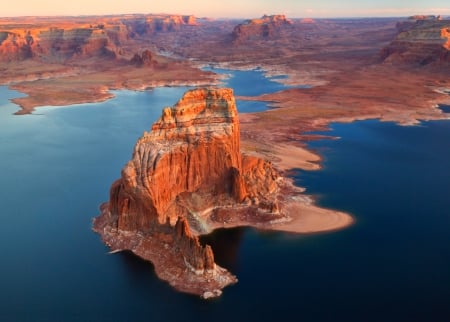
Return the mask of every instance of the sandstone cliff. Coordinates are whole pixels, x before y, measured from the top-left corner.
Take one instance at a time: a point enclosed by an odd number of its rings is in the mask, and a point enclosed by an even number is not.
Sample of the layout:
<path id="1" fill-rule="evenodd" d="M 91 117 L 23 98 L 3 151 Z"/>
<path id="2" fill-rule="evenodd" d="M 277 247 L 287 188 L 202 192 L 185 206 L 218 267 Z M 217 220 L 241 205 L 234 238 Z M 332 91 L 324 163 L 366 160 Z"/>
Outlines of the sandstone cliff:
<path id="1" fill-rule="evenodd" d="M 100 29 L 87 27 L 83 28 L 66 29 L 57 27 L 53 27 L 43 30 L 16 30 L 0 32 L 0 61 L 18 61 L 33 58 L 42 60 L 48 62 L 63 62 L 69 59 L 78 58 L 96 57 L 107 58 L 115 58 L 118 52 L 118 48 L 115 42 L 110 37 L 108 33 Z"/>
<path id="2" fill-rule="evenodd" d="M 247 41 L 267 39 L 272 39 L 280 35 L 281 31 L 293 23 L 283 15 L 273 15 L 269 16 L 265 15 L 259 19 L 255 19 L 247 20 L 243 23 L 236 26 L 232 33 L 232 39 L 235 44 L 243 43 Z"/>
<path id="3" fill-rule="evenodd" d="M 220 289 L 237 280 L 231 274 L 214 264 L 212 248 L 200 244 L 197 235 L 229 223 L 238 225 L 270 222 L 284 217 L 278 211 L 279 174 L 270 163 L 255 157 L 241 155 L 240 144 L 239 122 L 232 89 L 196 89 L 187 92 L 174 107 L 164 108 L 161 118 L 153 124 L 151 132 L 145 132 L 136 144 L 132 158 L 122 170 L 122 177 L 111 186 L 109 203 L 102 207 L 102 215 L 95 220 L 94 227 L 102 236 L 106 243 L 114 249 L 129 249 L 154 263 L 158 275 L 180 290 L 205 296 L 220 295 Z M 181 276 L 166 276 L 160 266 L 162 262 L 184 272 Z M 193 277 L 196 282 L 187 285 L 185 279 L 192 281 Z"/>
<path id="4" fill-rule="evenodd" d="M 197 26 L 195 16 L 169 15 L 122 15 L 124 16 L 86 17 L 68 18 L 61 20 L 48 18 L 49 21 L 38 19 L 25 23 L 21 19 L 7 18 L 0 19 L 0 61 L 19 61 L 27 59 L 38 59 L 44 62 L 59 63 L 69 60 L 96 57 L 103 59 L 108 58 L 123 58 L 127 59 L 126 48 L 143 37 L 147 37 L 160 32 L 178 31 L 185 26 Z"/>
<path id="5" fill-rule="evenodd" d="M 450 20 L 444 20 L 439 16 L 412 16 L 408 20 L 397 23 L 397 28 L 399 32 L 395 40 L 394 40 L 381 51 L 381 58 L 384 62 L 391 63 L 401 63 L 417 65 L 421 66 L 426 65 L 446 65 L 450 64 Z"/>

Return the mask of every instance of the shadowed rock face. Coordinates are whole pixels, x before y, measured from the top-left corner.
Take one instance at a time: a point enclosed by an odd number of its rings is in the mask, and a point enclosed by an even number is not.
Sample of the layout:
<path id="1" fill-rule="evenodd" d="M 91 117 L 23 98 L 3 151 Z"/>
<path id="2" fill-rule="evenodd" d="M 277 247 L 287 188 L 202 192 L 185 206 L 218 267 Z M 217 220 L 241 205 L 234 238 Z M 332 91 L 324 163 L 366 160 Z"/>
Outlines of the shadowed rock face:
<path id="1" fill-rule="evenodd" d="M 381 57 L 385 62 L 413 64 L 416 65 L 441 64 L 447 65 L 450 64 L 450 20 L 444 20 L 440 17 L 428 16 L 414 16 L 405 21 L 397 23 L 397 29 L 400 31 L 395 40 L 382 50 Z"/>
<path id="2" fill-rule="evenodd" d="M 153 58 L 152 52 L 148 50 L 144 50 L 140 55 L 137 52 L 129 62 L 137 67 L 150 66 L 155 66 L 157 63 Z"/>
<path id="3" fill-rule="evenodd" d="M 290 20 L 286 19 L 285 15 L 273 15 L 269 16 L 265 15 L 259 19 L 255 19 L 247 20 L 243 23 L 236 26 L 232 33 L 232 39 L 235 44 L 239 44 L 248 41 L 266 39 L 270 39 L 278 36 L 281 30 L 292 24 Z"/>

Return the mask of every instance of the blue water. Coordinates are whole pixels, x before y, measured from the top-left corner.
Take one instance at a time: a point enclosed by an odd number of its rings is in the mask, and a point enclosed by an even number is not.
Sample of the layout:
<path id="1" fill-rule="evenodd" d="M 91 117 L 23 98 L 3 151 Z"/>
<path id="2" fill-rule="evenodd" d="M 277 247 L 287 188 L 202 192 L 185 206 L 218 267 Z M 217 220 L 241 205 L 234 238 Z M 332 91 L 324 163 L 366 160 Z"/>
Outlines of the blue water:
<path id="1" fill-rule="evenodd" d="M 450 105 L 445 105 L 441 104 L 440 106 L 439 104 L 439 109 L 440 109 L 445 113 L 450 113 Z"/>
<path id="2" fill-rule="evenodd" d="M 235 96 L 258 96 L 263 94 L 272 93 L 285 89 L 292 87 L 288 86 L 276 81 L 285 78 L 285 76 L 279 76 L 265 77 L 265 72 L 261 69 L 255 69 L 248 71 L 244 70 L 242 71 L 234 70 L 232 71 L 225 69 L 210 66 L 202 68 L 207 71 L 211 71 L 218 74 L 227 75 L 227 76 L 222 82 L 222 86 L 233 88 Z M 259 101 L 250 101 L 237 99 L 238 110 L 241 109 L 247 112 L 257 112 L 264 111 L 270 108 L 269 104 L 267 102 Z M 300 87 L 306 88 L 309 86 L 305 85 Z"/>
<path id="3" fill-rule="evenodd" d="M 173 105 L 186 88 L 163 88 L 148 92 L 117 91 L 115 99 L 100 104 L 85 104 L 61 108 L 39 108 L 35 115 L 13 116 L 16 107 L 6 99 L 19 95 L 0 86 L 0 194 L 0 255 L 0 321 L 179 321 L 405 321 L 448 321 L 450 316 L 450 169 L 450 121 L 428 122 L 416 127 L 399 127 L 393 124 L 370 121 L 334 125 L 332 134 L 342 138 L 338 140 L 323 140 L 310 143 L 324 158 L 324 169 L 316 172 L 295 172 L 295 179 L 325 206 L 351 212 L 356 218 L 356 225 L 338 232 L 305 236 L 240 229 L 218 232 L 209 237 L 219 262 L 239 277 L 239 283 L 227 288 L 220 299 L 206 303 L 196 297 L 178 293 L 156 278 L 151 265 L 129 254 L 108 255 L 108 250 L 91 230 L 91 219 L 98 214 L 98 205 L 107 199 L 111 183 L 120 176 L 120 169 L 130 157 L 134 142 L 160 114 L 162 106 Z"/>

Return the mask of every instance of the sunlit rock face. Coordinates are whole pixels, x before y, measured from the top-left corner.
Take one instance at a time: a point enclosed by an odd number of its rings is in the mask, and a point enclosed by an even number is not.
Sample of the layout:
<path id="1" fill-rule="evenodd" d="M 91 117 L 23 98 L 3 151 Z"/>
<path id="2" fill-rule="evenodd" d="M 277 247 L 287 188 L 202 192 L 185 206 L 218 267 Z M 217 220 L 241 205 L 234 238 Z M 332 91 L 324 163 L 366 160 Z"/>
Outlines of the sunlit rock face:
<path id="1" fill-rule="evenodd" d="M 244 43 L 248 41 L 256 40 L 271 39 L 279 35 L 280 31 L 290 26 L 293 23 L 283 15 L 273 15 L 269 16 L 265 15 L 259 19 L 255 19 L 247 20 L 243 23 L 236 26 L 233 31 L 232 34 L 233 43 L 238 44 Z"/>
<path id="2" fill-rule="evenodd" d="M 111 189 L 111 212 L 118 217 L 118 228 L 122 230 L 146 230 L 153 222 L 164 223 L 168 217 L 173 224 L 181 212 L 176 203 L 178 196 L 193 192 L 200 193 L 226 194 L 232 191 L 234 173 L 241 168 L 241 157 L 239 145 L 239 123 L 232 91 L 228 89 L 214 90 L 200 89 L 187 92 L 174 107 L 164 109 L 161 118 L 153 124 L 151 132 L 145 133 L 138 141 L 135 147 L 132 159 L 122 170 L 122 180 Z"/>
<path id="3" fill-rule="evenodd" d="M 87 17 L 49 18 L 45 20 L 38 18 L 34 19 L 30 17 L 26 22 L 4 19 L 0 20 L 0 61 L 8 62 L 21 61 L 28 59 L 36 59 L 51 63 L 60 63 L 68 60 L 83 59 L 94 57 L 105 59 L 127 58 L 126 48 L 135 40 L 151 36 L 157 33 L 178 31 L 185 26 L 197 26 L 195 16 L 171 15 L 121 15 L 123 16 Z"/>

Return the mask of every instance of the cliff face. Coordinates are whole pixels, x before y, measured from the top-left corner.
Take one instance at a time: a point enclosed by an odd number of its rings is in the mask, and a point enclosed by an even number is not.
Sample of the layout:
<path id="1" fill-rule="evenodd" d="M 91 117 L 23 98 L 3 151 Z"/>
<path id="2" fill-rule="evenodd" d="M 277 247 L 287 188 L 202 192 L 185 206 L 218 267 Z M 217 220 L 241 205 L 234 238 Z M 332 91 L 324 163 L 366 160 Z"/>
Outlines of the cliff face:
<path id="1" fill-rule="evenodd" d="M 85 28 L 65 29 L 56 27 L 43 30 L 17 30 L 5 32 L 0 32 L 0 60 L 5 61 L 18 61 L 33 58 L 51 62 L 59 62 L 74 58 L 85 58 L 95 56 L 105 58 L 115 58 L 118 50 L 117 46 L 111 38 L 104 31 L 97 28 Z"/>
<path id="2" fill-rule="evenodd" d="M 151 132 L 146 132 L 136 143 L 132 158 L 122 170 L 122 177 L 111 186 L 109 203 L 102 207 L 102 214 L 94 221 L 94 228 L 113 249 L 128 249 L 153 262 L 158 275 L 180 290 L 208 297 L 220 295 L 220 288 L 237 281 L 230 273 L 214 264 L 214 256 L 211 248 L 200 244 L 197 235 L 229 223 L 236 225 L 270 221 L 282 217 L 278 210 L 279 175 L 270 163 L 255 157 L 240 155 L 239 121 L 232 89 L 202 89 L 189 90 L 174 107 L 164 108 L 161 118 L 153 124 Z M 159 270 L 163 263 L 184 272 L 181 276 L 167 275 Z"/>
<path id="3" fill-rule="evenodd" d="M 191 16 L 171 15 L 126 15 L 124 16 L 100 17 L 87 17 L 69 18 L 62 20 L 43 21 L 39 20 L 26 23 L 12 19 L 0 19 L 0 61 L 19 61 L 27 59 L 38 59 L 48 62 L 55 62 L 59 63 L 71 59 L 96 57 L 103 58 L 121 58 L 123 49 L 142 36 L 148 36 L 160 32 L 168 32 L 180 30 L 183 26 L 193 26 L 197 25 L 195 17 Z"/>
<path id="4" fill-rule="evenodd" d="M 172 108 L 164 108 L 162 117 L 152 126 L 152 131 L 143 135 L 138 141 L 134 149 L 133 158 L 123 169 L 121 182 L 111 192 L 111 200 L 118 200 L 111 203 L 111 212 L 118 217 L 118 228 L 122 230 L 147 230 L 154 222 L 163 223 L 168 219 L 174 224 L 180 210 L 175 200 L 180 194 L 193 192 L 223 194 L 232 191 L 231 180 L 233 169 L 241 169 L 241 159 L 239 145 L 239 125 L 232 91 L 227 89 L 219 90 L 195 90 L 187 92 L 181 100 Z"/>
<path id="5" fill-rule="evenodd" d="M 259 19 L 255 19 L 247 20 L 243 23 L 236 26 L 232 33 L 232 39 L 235 44 L 239 44 L 247 41 L 258 40 L 271 39 L 279 35 L 282 30 L 293 23 L 289 20 L 283 15 L 273 15 L 269 16 L 265 15 Z"/>
<path id="6" fill-rule="evenodd" d="M 180 30 L 184 25 L 193 26 L 197 25 L 196 18 L 193 16 L 171 15 L 148 15 L 150 16 L 145 16 L 138 19 L 131 19 L 125 22 L 125 23 L 129 28 L 133 35 L 150 35 L 154 34 L 158 32 L 171 32 Z"/>
<path id="7" fill-rule="evenodd" d="M 382 50 L 381 55 L 381 59 L 386 62 L 411 64 L 415 65 L 442 64 L 446 65 L 450 63 L 450 20 L 443 20 L 439 17 L 429 16 L 414 16 L 407 20 L 397 24 L 397 28 L 399 32 L 395 40 Z"/>

